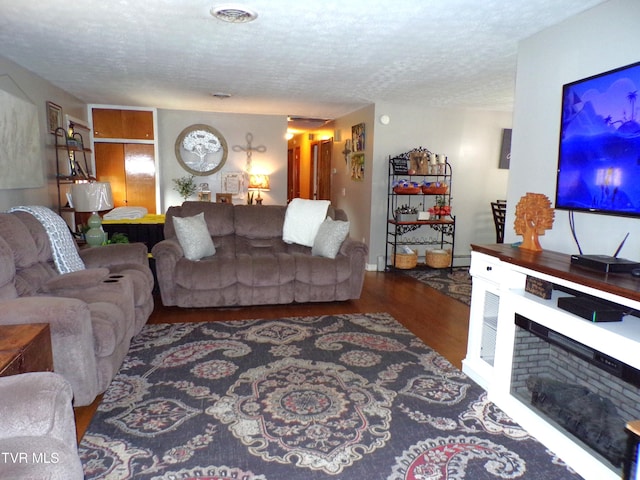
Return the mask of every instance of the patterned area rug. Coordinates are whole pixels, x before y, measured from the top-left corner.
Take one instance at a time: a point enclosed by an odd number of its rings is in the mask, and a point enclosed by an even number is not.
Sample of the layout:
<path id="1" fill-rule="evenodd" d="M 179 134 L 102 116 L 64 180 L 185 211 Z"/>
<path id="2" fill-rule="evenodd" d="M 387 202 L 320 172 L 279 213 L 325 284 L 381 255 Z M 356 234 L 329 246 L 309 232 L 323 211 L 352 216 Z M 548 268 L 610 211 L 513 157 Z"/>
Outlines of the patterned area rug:
<path id="1" fill-rule="evenodd" d="M 469 305 L 471 300 L 471 278 L 468 267 L 454 267 L 452 272 L 449 268 L 443 269 L 415 270 L 403 270 L 402 272 L 431 287 L 457 300 Z"/>
<path id="2" fill-rule="evenodd" d="M 482 389 L 387 314 L 380 313 L 205 323 L 147 325 L 134 340 L 123 367 L 106 392 L 79 449 L 87 479 L 313 480 L 318 479 L 364 480 L 527 479 L 575 480 L 580 478 L 490 402 Z"/>

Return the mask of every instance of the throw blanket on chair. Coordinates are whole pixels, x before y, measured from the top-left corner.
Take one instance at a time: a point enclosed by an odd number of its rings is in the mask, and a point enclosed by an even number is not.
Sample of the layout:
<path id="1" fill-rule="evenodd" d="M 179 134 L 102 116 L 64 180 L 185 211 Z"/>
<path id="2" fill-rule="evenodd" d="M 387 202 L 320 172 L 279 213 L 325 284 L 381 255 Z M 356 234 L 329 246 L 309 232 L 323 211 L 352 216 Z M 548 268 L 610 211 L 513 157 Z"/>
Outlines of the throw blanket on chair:
<path id="1" fill-rule="evenodd" d="M 68 273 L 85 269 L 85 266 L 78 253 L 75 242 L 67 224 L 64 219 L 48 208 L 43 206 L 18 206 L 10 209 L 9 212 L 20 211 L 27 212 L 34 216 L 44 227 L 49 238 L 56 267 L 61 274 Z"/>
<path id="2" fill-rule="evenodd" d="M 283 241 L 287 243 L 294 243 L 307 246 L 312 247 L 320 226 L 326 217 L 330 201 L 326 200 L 311 200 L 294 198 L 287 207 L 283 228 Z"/>

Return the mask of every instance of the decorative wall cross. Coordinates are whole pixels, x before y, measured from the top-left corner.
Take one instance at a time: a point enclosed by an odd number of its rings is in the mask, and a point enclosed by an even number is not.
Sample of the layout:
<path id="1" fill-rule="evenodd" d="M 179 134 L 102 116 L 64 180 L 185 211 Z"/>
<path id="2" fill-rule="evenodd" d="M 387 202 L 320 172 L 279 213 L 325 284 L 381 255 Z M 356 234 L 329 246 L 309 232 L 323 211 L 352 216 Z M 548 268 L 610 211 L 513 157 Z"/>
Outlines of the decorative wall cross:
<path id="1" fill-rule="evenodd" d="M 341 153 L 343 154 L 345 159 L 345 163 L 348 163 L 349 154 L 352 153 L 351 148 L 350 150 L 351 144 L 351 140 L 345 140 L 345 144 L 344 149 Z"/>
<path id="2" fill-rule="evenodd" d="M 260 153 L 266 152 L 266 147 L 262 145 L 256 147 L 252 147 L 253 136 L 249 131 L 246 135 L 247 146 L 245 147 L 238 145 L 233 146 L 232 150 L 236 152 L 240 152 L 242 151 L 246 152 L 247 157 L 246 166 L 246 171 L 250 173 L 252 169 L 252 155 L 253 151 Z"/>

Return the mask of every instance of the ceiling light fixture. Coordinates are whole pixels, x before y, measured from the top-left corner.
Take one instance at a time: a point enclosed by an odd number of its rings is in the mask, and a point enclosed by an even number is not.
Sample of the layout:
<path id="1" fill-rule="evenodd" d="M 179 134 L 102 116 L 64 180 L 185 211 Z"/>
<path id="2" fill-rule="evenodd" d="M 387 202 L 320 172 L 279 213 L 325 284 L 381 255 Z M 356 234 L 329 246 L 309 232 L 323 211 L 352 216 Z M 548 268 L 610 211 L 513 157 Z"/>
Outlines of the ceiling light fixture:
<path id="1" fill-rule="evenodd" d="M 258 16 L 256 12 L 238 4 L 221 4 L 211 8 L 210 12 L 212 16 L 222 21 L 230 23 L 246 23 L 254 21 Z"/>

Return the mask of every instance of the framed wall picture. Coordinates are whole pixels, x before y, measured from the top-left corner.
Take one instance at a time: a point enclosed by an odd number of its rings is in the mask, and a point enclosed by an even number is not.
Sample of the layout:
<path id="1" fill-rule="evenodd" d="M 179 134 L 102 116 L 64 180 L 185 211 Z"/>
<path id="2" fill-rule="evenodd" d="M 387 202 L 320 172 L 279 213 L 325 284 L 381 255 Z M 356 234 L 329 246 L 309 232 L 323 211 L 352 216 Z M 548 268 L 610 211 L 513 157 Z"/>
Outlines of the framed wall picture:
<path id="1" fill-rule="evenodd" d="M 245 189 L 246 174 L 241 171 L 236 172 L 222 172 L 221 177 L 221 185 L 223 193 L 228 193 L 234 195 L 243 194 Z"/>
<path id="2" fill-rule="evenodd" d="M 352 152 L 361 152 L 365 150 L 365 123 L 361 123 L 356 125 L 352 126 Z"/>
<path id="3" fill-rule="evenodd" d="M 55 133 L 57 128 L 63 128 L 63 115 L 62 108 L 58 105 L 47 100 L 46 105 L 47 123 L 49 132 L 53 134 Z"/>
<path id="4" fill-rule="evenodd" d="M 512 134 L 512 129 L 502 129 L 502 139 L 500 155 L 499 162 L 499 169 L 509 169 L 510 163 L 511 140 Z"/>
<path id="5" fill-rule="evenodd" d="M 357 153 L 351 153 L 351 180 L 358 181 L 362 181 L 364 178 L 365 154 L 362 151 Z"/>
<path id="6" fill-rule="evenodd" d="M 9 75 L 0 75 L 0 172 L 0 189 L 39 188 L 46 184 L 41 159 L 43 154 L 40 139 L 40 124 L 38 108 L 20 89 Z"/>

